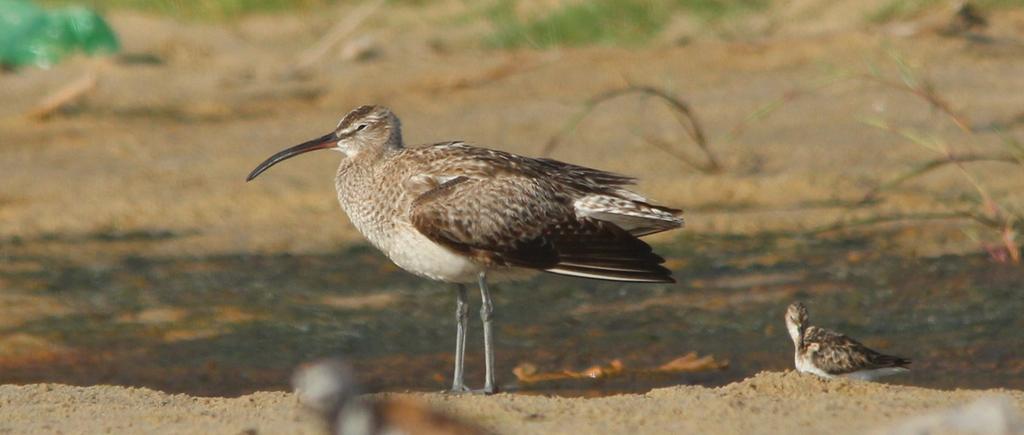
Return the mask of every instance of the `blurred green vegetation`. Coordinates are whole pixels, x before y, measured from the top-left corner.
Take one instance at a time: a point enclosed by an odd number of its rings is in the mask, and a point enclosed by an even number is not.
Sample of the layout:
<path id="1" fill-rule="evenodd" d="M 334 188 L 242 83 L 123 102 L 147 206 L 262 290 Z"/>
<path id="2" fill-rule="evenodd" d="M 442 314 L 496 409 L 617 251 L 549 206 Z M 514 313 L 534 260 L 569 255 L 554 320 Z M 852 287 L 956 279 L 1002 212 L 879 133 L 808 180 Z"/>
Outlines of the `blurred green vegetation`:
<path id="1" fill-rule="evenodd" d="M 593 44 L 628 45 L 643 43 L 659 33 L 668 25 L 673 16 L 685 14 L 700 23 L 716 23 L 744 14 L 764 12 L 772 6 L 772 0 L 564 0 L 525 17 L 517 8 L 521 0 L 462 0 L 473 10 L 459 22 L 482 20 L 490 22 L 494 29 L 483 41 L 487 46 L 498 48 L 576 46 Z M 345 3 L 355 3 L 366 0 L 35 0 L 45 6 L 82 5 L 103 11 L 126 9 L 158 14 L 184 19 L 206 21 L 225 21 L 249 14 L 310 10 Z M 947 0 L 889 0 L 867 14 L 863 19 L 875 24 L 913 18 L 929 10 L 948 6 Z M 971 0 L 973 4 L 984 10 L 1024 7 L 1024 0 Z M 392 4 L 429 7 L 434 0 L 389 0 Z"/>
<path id="2" fill-rule="evenodd" d="M 90 54 L 112 53 L 118 51 L 120 46 L 117 36 L 104 19 L 91 10 L 80 7 L 71 7 L 51 9 L 44 9 L 33 3 L 20 0 L 0 0 L 0 65 L 4 68 L 14 68 L 31 65 L 46 68 L 58 63 L 63 58 L 78 51 Z"/>
<path id="3" fill-rule="evenodd" d="M 598 0 L 580 2 L 569 2 L 542 15 L 523 19 L 515 15 L 515 0 L 500 0 L 485 12 L 497 30 L 486 40 L 488 45 L 499 48 L 530 47 L 547 47 L 563 45 L 575 46 L 590 44 L 631 44 L 643 42 L 660 32 L 675 13 L 691 14 L 704 21 L 715 21 L 740 13 L 763 10 L 770 4 L 770 0 Z"/>
<path id="4" fill-rule="evenodd" d="M 180 18 L 213 21 L 229 19 L 252 13 L 267 13 L 309 9 L 334 4 L 339 0 L 38 0 L 37 3 L 48 6 L 82 5 L 103 11 L 115 9 L 127 9 L 160 14 Z"/>

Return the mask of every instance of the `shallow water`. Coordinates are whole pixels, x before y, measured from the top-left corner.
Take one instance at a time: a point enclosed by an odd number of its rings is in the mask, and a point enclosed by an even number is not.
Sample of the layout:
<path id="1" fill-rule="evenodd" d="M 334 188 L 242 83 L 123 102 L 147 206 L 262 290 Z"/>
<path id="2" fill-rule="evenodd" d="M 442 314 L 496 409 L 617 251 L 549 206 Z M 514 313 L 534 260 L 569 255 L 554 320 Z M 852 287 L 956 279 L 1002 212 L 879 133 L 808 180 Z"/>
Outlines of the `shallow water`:
<path id="1" fill-rule="evenodd" d="M 687 234 L 655 248 L 666 257 L 679 282 L 673 285 L 629 285 L 549 276 L 495 286 L 499 381 L 508 390 L 571 395 L 597 395 L 639 391 L 675 384 L 721 385 L 763 370 L 789 369 L 793 352 L 781 318 L 786 305 L 797 298 L 808 302 L 812 323 L 840 330 L 880 350 L 914 359 L 911 372 L 888 382 L 943 388 L 1024 388 L 1024 267 L 997 263 L 983 255 L 909 258 L 890 253 L 887 234 L 817 239 L 787 234 L 744 236 Z M 454 342 L 454 294 L 450 288 L 407 275 L 366 245 L 318 255 L 241 255 L 192 258 L 157 258 L 135 255 L 113 258 L 68 259 L 34 253 L 42 245 L 152 243 L 181 235 L 158 231 L 134 234 L 101 234 L 4 241 L 0 285 L 5 295 L 34 301 L 36 313 L 21 322 L 0 323 L 6 346 L 0 346 L 0 382 L 114 383 L 202 395 L 236 395 L 258 390 L 285 389 L 293 366 L 319 356 L 342 354 L 353 361 L 371 390 L 441 390 L 449 384 Z M 619 359 L 630 369 L 652 368 L 692 351 L 730 362 L 726 369 L 680 374 L 637 372 L 608 379 L 586 379 L 519 385 L 510 370 L 521 363 L 535 364 L 541 371 L 578 370 Z M 473 293 L 467 356 L 467 382 L 474 387 L 483 380 L 480 335 L 477 295 Z M 0 307 L 8 316 L 26 311 L 25 304 L 14 298 Z M 39 300 L 57 302 L 51 313 Z"/>

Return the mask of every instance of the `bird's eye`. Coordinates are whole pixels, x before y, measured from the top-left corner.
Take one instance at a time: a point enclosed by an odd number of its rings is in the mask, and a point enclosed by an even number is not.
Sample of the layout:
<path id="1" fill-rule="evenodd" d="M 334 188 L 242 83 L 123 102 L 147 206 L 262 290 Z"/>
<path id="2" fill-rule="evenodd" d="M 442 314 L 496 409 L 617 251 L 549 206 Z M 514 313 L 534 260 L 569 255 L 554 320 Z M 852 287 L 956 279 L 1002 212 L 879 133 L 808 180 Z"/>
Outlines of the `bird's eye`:
<path id="1" fill-rule="evenodd" d="M 356 131 L 361 131 L 368 127 L 367 126 L 366 124 L 359 124 L 355 130 Z"/>

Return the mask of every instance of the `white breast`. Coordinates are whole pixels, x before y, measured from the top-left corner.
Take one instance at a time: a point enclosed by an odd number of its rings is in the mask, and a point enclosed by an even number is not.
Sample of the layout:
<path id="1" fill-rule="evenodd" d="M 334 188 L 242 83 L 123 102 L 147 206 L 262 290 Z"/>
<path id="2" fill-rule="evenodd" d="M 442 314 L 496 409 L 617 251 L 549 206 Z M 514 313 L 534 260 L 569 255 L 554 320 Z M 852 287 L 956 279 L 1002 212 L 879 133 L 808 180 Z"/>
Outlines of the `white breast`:
<path id="1" fill-rule="evenodd" d="M 413 274 L 433 280 L 456 283 L 475 283 L 480 273 L 486 270 L 488 282 L 496 282 L 505 279 L 520 279 L 537 272 L 523 269 L 502 267 L 489 269 L 467 257 L 430 240 L 416 229 L 405 216 L 412 202 L 403 190 L 349 188 L 341 180 L 356 180 L 357 184 L 368 184 L 367 177 L 374 178 L 374 174 L 356 173 L 342 174 L 340 169 L 337 183 L 339 203 L 351 222 L 368 241 L 392 260 L 396 265 Z"/>
<path id="2" fill-rule="evenodd" d="M 416 275 L 438 281 L 468 283 L 473 282 L 483 268 L 468 258 L 460 255 L 430 240 L 413 227 L 404 216 L 410 206 L 411 201 L 401 189 L 381 188 L 372 183 L 379 178 L 371 172 L 357 171 L 343 172 L 344 162 L 336 181 L 339 203 L 351 222 L 366 239 L 401 268 Z"/>
<path id="3" fill-rule="evenodd" d="M 470 283 L 475 282 L 478 275 L 485 268 L 466 257 L 456 253 L 430 240 L 419 232 L 410 224 L 403 224 L 399 223 L 391 234 L 378 237 L 375 244 L 398 266 L 414 274 L 434 280 L 459 283 Z"/>
<path id="4" fill-rule="evenodd" d="M 833 378 L 834 376 L 825 372 L 816 366 L 808 358 L 804 358 L 798 351 L 794 356 L 795 362 L 795 367 L 798 372 L 813 374 L 825 378 Z"/>

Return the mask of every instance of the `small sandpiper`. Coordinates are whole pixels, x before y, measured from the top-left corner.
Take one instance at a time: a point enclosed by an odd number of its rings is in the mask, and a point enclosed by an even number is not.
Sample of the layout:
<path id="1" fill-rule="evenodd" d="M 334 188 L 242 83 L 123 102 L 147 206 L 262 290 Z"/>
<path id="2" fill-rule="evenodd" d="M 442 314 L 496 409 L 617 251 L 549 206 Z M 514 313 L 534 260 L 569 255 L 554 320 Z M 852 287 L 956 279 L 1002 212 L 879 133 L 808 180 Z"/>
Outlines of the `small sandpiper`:
<path id="1" fill-rule="evenodd" d="M 398 266 L 421 277 L 455 284 L 457 327 L 453 392 L 469 391 L 462 380 L 468 306 L 466 284 L 477 283 L 481 292 L 485 366 L 484 393 L 496 393 L 492 320 L 494 311 L 487 280 L 522 278 L 538 271 L 577 277 L 635 283 L 675 283 L 662 258 L 638 237 L 682 227 L 681 210 L 658 205 L 626 187 L 635 182 L 634 178 L 549 159 L 532 158 L 474 146 L 458 141 L 416 146 L 405 146 L 398 117 L 383 106 L 362 106 L 345 115 L 331 133 L 281 151 L 259 164 L 246 179 L 250 181 L 278 162 L 306 152 L 329 148 L 343 155 L 334 181 L 339 202 L 355 227 Z"/>
<path id="2" fill-rule="evenodd" d="M 911 361 L 907 359 L 880 353 L 845 335 L 831 330 L 808 325 L 808 310 L 802 302 L 794 302 L 788 307 L 785 318 L 788 331 L 795 347 L 795 367 L 799 372 L 817 375 L 825 378 L 844 377 L 872 381 L 880 377 L 909 371 L 908 365 Z"/>
<path id="3" fill-rule="evenodd" d="M 430 409 L 416 402 L 405 400 L 372 400 L 360 396 L 359 386 L 349 365 L 337 358 L 329 358 L 300 366 L 293 375 L 292 383 L 300 404 L 312 411 L 322 420 L 330 435 L 377 435 L 392 434 L 481 435 L 486 431 Z"/>

